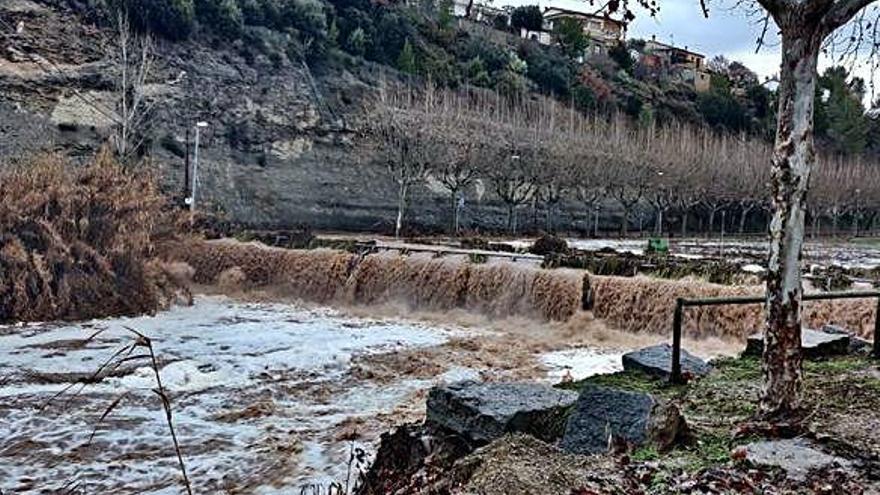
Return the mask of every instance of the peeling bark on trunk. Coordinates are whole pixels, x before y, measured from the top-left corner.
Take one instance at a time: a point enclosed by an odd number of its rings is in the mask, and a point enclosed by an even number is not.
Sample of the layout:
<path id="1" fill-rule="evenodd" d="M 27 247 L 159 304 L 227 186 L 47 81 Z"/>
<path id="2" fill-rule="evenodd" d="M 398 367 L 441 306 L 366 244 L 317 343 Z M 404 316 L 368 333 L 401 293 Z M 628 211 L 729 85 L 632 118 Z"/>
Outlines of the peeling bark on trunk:
<path id="1" fill-rule="evenodd" d="M 766 322 L 763 361 L 764 386 L 761 401 L 761 414 L 767 418 L 781 418 L 799 410 L 803 384 L 801 345 L 801 251 L 804 237 L 806 197 L 811 170 L 815 161 L 813 137 L 813 118 L 817 60 L 821 38 L 816 29 L 807 29 L 793 21 L 791 26 L 783 27 L 783 43 L 776 142 L 772 165 L 772 196 L 773 214 L 770 226 L 771 237 L 767 279 Z"/>

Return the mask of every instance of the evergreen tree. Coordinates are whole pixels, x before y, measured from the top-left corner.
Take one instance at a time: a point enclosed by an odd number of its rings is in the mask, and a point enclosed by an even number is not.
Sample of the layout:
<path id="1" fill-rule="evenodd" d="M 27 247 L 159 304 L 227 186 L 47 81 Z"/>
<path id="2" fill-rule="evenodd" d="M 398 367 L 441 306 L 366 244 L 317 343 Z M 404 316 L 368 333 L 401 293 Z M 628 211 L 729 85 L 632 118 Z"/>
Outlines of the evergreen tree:
<path id="1" fill-rule="evenodd" d="M 452 25 L 453 15 L 453 5 L 452 0 L 440 0 L 439 4 L 438 23 L 439 28 L 445 31 L 450 29 Z"/>
<path id="2" fill-rule="evenodd" d="M 415 54 L 408 37 L 407 38 L 399 54 L 397 61 L 397 67 L 402 72 L 410 74 L 415 74 L 417 68 Z"/>
<path id="3" fill-rule="evenodd" d="M 582 56 L 588 45 L 588 40 L 583 31 L 583 24 L 574 18 L 563 18 L 555 23 L 553 30 L 553 37 L 567 56 L 573 59 Z"/>
<path id="4" fill-rule="evenodd" d="M 533 5 L 529 6 L 521 6 L 514 9 L 511 15 L 511 26 L 518 31 L 521 29 L 525 29 L 529 31 L 541 31 L 543 28 L 543 15 L 540 9 L 537 5 Z"/>

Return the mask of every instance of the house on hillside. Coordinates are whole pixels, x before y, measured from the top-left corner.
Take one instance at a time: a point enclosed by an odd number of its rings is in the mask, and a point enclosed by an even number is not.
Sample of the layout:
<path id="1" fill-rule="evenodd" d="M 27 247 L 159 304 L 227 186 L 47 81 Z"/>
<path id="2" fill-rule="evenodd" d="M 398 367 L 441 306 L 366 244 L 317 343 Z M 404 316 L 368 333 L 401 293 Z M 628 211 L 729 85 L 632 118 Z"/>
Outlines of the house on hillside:
<path id="1" fill-rule="evenodd" d="M 471 20 L 488 24 L 493 24 L 496 18 L 501 18 L 505 19 L 505 24 L 509 25 L 509 20 L 511 7 L 506 7 L 500 8 L 490 5 L 484 1 L 474 0 L 453 0 L 452 5 L 453 15 L 457 17 L 466 18 Z"/>
<path id="2" fill-rule="evenodd" d="M 652 39 L 645 42 L 644 53 L 645 60 L 650 60 L 650 66 L 662 68 L 669 77 L 692 85 L 696 92 L 703 92 L 710 90 L 710 74 L 706 67 L 705 60 L 705 55 L 691 51 L 686 47 L 682 48 L 657 41 L 654 35 Z"/>
<path id="3" fill-rule="evenodd" d="M 546 45 L 554 44 L 553 30 L 562 19 L 572 19 L 582 26 L 583 33 L 590 43 L 587 52 L 597 53 L 605 51 L 624 40 L 626 26 L 625 22 L 588 13 L 554 7 L 546 7 L 543 12 L 543 25 L 541 31 L 532 31 L 521 29 L 520 36 L 525 39 L 531 39 Z"/>
<path id="4" fill-rule="evenodd" d="M 584 35 L 596 45 L 607 49 L 623 41 L 625 34 L 626 25 L 624 22 L 602 16 L 554 7 L 544 8 L 544 30 L 552 32 L 556 24 L 563 19 L 575 19 L 582 27 Z"/>

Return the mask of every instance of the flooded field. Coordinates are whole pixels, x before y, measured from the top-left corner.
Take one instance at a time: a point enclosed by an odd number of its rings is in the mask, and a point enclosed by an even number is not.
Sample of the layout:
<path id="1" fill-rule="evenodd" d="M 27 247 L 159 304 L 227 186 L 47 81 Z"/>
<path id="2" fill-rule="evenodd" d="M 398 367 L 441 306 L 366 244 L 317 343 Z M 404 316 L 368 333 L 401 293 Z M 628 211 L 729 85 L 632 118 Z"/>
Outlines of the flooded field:
<path id="1" fill-rule="evenodd" d="M 734 262 L 764 264 L 768 251 L 768 241 L 763 238 L 753 238 L 749 239 L 735 238 L 722 240 L 717 236 L 713 238 L 697 238 L 669 239 L 669 248 L 672 255 L 687 258 L 723 257 Z M 880 245 L 873 243 L 860 243 L 843 240 L 822 239 L 814 241 L 808 240 L 805 244 L 803 258 L 806 265 L 814 264 L 824 266 L 837 265 L 849 268 L 871 268 L 880 266 Z M 635 254 L 643 254 L 647 245 L 647 238 L 639 239 L 581 239 L 572 238 L 568 239 L 570 247 L 585 250 L 613 249 L 620 252 L 629 252 Z M 534 240 L 525 239 L 505 242 L 515 247 L 523 249 L 528 248 Z"/>
<path id="2" fill-rule="evenodd" d="M 597 336 L 558 339 L 549 328 L 547 337 L 521 338 L 512 346 L 494 329 L 347 316 L 330 309 L 271 303 L 246 303 L 218 296 L 201 296 L 192 307 L 177 307 L 153 317 L 123 318 L 76 324 L 40 324 L 0 327 L 0 438 L 0 489 L 4 493 L 54 493 L 74 489 L 74 493 L 180 493 L 180 471 L 148 359 L 135 357 L 144 351 L 117 354 L 135 341 L 127 326 L 151 338 L 160 363 L 160 376 L 170 397 L 174 423 L 194 493 L 299 493 L 303 486 L 324 486 L 356 477 L 358 461 L 349 466 L 351 451 L 362 447 L 368 459 L 379 433 L 394 425 L 422 418 L 426 390 L 434 384 L 465 379 L 534 379 L 552 381 L 618 369 L 620 343 L 605 342 L 614 352 L 583 345 Z M 102 368 L 113 356 L 135 358 Z"/>

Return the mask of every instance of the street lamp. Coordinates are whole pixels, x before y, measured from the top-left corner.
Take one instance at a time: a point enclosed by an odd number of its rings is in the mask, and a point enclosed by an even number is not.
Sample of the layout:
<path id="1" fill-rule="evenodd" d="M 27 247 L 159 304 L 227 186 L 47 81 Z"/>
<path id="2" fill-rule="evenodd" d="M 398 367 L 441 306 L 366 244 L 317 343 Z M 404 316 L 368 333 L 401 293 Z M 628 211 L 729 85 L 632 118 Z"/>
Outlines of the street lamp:
<path id="1" fill-rule="evenodd" d="M 204 121 L 200 121 L 195 124 L 194 162 L 193 163 L 192 184 L 190 202 L 190 208 L 191 212 L 195 211 L 196 202 L 197 184 L 199 157 L 199 148 L 200 130 L 208 127 L 208 123 Z"/>

